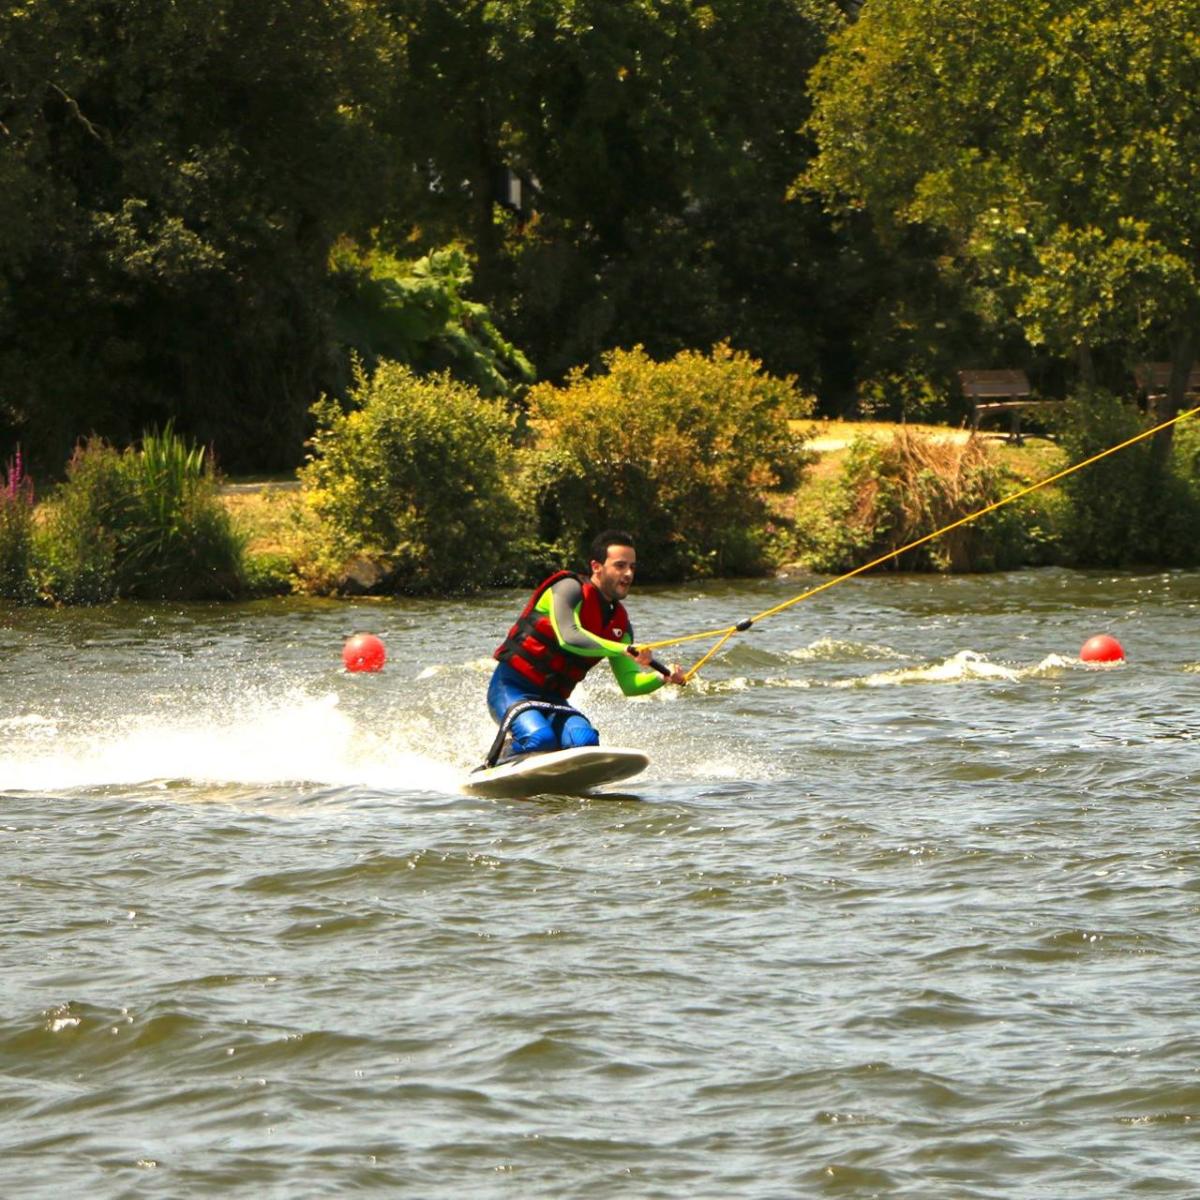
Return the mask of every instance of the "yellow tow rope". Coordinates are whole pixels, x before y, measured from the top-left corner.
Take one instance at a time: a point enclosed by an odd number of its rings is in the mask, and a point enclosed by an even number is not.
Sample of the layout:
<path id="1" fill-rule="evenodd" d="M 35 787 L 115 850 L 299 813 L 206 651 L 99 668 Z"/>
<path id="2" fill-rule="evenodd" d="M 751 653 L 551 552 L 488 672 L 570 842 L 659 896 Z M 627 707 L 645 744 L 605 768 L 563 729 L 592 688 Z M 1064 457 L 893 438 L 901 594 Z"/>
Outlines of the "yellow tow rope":
<path id="1" fill-rule="evenodd" d="M 731 626 L 708 630 L 650 643 L 639 643 L 638 650 L 654 650 L 706 638 L 717 638 L 717 642 L 684 674 L 689 681 L 736 633 L 746 631 L 754 624 L 794 606 L 844 581 L 866 572 L 946 533 L 967 524 L 1124 449 L 1200 412 L 1199 406 L 1175 416 L 1092 456 L 952 522 L 897 549 L 888 552 L 864 564 Z"/>

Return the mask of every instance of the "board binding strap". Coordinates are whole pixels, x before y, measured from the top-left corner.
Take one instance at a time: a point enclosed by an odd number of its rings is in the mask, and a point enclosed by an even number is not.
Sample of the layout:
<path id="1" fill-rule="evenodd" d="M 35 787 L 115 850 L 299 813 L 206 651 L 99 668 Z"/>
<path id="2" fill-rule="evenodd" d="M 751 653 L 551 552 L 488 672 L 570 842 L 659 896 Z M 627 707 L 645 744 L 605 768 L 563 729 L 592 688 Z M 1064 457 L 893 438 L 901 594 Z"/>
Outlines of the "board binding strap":
<path id="1" fill-rule="evenodd" d="M 468 792 L 491 797 L 519 798 L 543 794 L 578 795 L 597 787 L 629 778 L 641 772 L 649 763 L 648 757 L 640 751 L 615 747 L 586 746 L 502 757 L 513 721 L 523 713 L 532 709 L 547 712 L 573 714 L 578 712 L 569 705 L 537 700 L 526 700 L 517 703 L 506 712 L 484 764 L 467 777 L 464 786 Z"/>

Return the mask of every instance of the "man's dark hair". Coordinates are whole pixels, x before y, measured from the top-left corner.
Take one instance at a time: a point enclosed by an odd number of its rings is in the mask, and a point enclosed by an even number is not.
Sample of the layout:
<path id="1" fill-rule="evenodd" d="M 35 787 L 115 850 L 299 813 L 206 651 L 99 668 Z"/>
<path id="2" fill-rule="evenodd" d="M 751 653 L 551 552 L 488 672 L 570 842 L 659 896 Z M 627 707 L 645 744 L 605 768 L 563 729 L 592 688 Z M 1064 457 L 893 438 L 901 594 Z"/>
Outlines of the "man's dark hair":
<path id="1" fill-rule="evenodd" d="M 609 547 L 614 544 L 636 548 L 633 536 L 624 530 L 606 530 L 595 537 L 589 551 L 590 556 L 589 561 L 594 561 L 602 563 L 606 561 Z"/>

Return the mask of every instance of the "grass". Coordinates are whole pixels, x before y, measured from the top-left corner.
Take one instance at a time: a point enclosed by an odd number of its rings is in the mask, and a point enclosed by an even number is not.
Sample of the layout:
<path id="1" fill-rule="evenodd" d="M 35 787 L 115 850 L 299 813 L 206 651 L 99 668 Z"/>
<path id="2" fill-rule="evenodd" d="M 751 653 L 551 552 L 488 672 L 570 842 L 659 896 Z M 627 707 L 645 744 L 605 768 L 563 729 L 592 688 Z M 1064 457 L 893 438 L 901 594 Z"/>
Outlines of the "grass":
<path id="1" fill-rule="evenodd" d="M 965 441 L 971 432 L 961 427 L 915 423 L 901 424 L 875 421 L 854 422 L 837 420 L 800 420 L 789 422 L 795 431 L 809 433 L 809 446 L 818 452 L 819 458 L 809 473 L 808 484 L 819 484 L 837 476 L 842 469 L 850 443 L 857 437 L 866 436 L 882 442 L 890 441 L 896 432 L 902 429 L 934 440 Z M 1054 442 L 1039 434 L 1025 434 L 1020 445 L 1010 442 L 1005 433 L 982 429 L 976 436 L 995 454 L 1000 464 L 1024 486 L 1055 473 L 1067 464 L 1061 448 Z"/>
<path id="2" fill-rule="evenodd" d="M 247 552 L 254 555 L 292 555 L 297 551 L 306 516 L 300 490 L 296 482 L 281 480 L 228 485 L 221 489 L 221 500 L 237 527 L 247 536 Z"/>
<path id="3" fill-rule="evenodd" d="M 813 438 L 817 440 L 849 441 L 855 437 L 864 435 L 884 439 L 889 438 L 896 429 L 901 428 L 897 423 L 877 421 L 853 421 L 815 418 L 789 421 L 790 426 L 796 431 L 810 431 Z M 966 430 L 949 426 L 917 423 L 909 423 L 903 427 L 915 433 L 933 437 L 964 437 Z"/>

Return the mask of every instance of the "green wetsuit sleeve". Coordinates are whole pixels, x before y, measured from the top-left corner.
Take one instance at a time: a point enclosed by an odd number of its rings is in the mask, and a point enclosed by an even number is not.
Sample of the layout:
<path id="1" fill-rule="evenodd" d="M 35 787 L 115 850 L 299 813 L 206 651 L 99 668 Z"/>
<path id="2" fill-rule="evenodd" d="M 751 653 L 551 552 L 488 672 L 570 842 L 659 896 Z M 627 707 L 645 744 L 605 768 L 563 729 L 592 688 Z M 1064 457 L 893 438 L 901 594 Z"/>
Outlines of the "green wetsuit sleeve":
<path id="1" fill-rule="evenodd" d="M 634 658 L 627 653 L 627 646 L 632 642 L 632 633 L 628 630 L 621 642 L 600 637 L 583 628 L 580 622 L 580 609 L 583 597 L 582 587 L 577 579 L 568 578 L 558 581 L 540 597 L 537 605 L 549 618 L 559 644 L 565 651 L 595 658 L 608 658 L 618 684 L 625 695 L 633 696 L 649 694 L 662 686 L 663 680 L 658 672 L 642 670 Z"/>
<path id="2" fill-rule="evenodd" d="M 625 654 L 618 658 L 611 658 L 610 664 L 619 686 L 626 696 L 646 695 L 658 690 L 666 680 L 655 670 L 643 670 L 632 656 Z"/>

